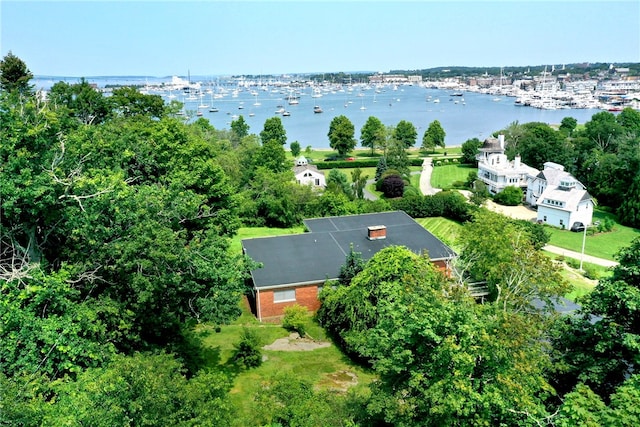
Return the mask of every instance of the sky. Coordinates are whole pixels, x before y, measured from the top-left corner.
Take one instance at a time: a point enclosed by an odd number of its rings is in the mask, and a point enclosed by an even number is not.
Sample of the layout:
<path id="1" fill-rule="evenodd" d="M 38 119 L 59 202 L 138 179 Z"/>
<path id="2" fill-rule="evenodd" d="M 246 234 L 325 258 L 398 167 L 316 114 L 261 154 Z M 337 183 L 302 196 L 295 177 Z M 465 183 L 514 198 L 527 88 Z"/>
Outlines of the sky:
<path id="1" fill-rule="evenodd" d="M 81 77 L 104 76 L 239 75 L 270 75 L 333 72 L 412 70 L 443 66 L 475 66 L 479 67 L 549 65 L 589 62 L 640 62 L 640 0 L 610 1 L 456 1 L 346 1 L 219 1 L 213 0 L 191 1 L 21 1 L 0 0 L 0 54 L 3 58 L 9 51 L 23 60 L 34 75 Z"/>

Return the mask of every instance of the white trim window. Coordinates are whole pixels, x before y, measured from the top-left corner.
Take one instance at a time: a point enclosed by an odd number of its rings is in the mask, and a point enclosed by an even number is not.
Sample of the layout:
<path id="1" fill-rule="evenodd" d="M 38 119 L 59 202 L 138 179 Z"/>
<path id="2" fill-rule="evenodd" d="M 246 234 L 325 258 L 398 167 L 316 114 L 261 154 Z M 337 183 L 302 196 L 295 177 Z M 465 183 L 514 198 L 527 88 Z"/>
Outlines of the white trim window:
<path id="1" fill-rule="evenodd" d="M 283 290 L 274 290 L 273 294 L 274 302 L 275 303 L 294 301 L 296 301 L 296 294 L 295 289 L 285 289 Z"/>

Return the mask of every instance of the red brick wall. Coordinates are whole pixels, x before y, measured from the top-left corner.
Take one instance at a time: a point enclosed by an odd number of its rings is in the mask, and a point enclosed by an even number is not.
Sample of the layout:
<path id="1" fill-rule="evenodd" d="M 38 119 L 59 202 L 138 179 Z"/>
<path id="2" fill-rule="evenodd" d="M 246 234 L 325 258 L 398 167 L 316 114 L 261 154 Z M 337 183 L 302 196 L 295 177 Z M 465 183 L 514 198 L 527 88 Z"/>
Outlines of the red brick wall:
<path id="1" fill-rule="evenodd" d="M 258 314 L 262 319 L 267 318 L 280 316 L 284 315 L 283 308 L 297 304 L 305 307 L 314 312 L 319 309 L 320 303 L 317 297 L 318 295 L 318 285 L 301 286 L 296 288 L 296 301 L 274 302 L 274 295 L 273 290 L 268 290 L 260 291 L 257 306 Z M 281 290 L 285 289 L 277 289 Z"/>

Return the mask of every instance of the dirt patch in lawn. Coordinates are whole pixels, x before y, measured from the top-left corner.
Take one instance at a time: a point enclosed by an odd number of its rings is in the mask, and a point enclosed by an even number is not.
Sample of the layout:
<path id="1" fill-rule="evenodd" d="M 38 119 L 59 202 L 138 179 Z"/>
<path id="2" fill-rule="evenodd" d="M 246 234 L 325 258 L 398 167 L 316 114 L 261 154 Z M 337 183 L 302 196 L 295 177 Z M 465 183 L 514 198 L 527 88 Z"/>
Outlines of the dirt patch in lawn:
<path id="1" fill-rule="evenodd" d="M 323 389 L 328 389 L 343 393 L 346 393 L 350 387 L 352 387 L 358 384 L 358 379 L 357 375 L 353 372 L 345 370 L 341 370 L 333 373 L 326 374 L 319 384 L 319 387 Z"/>
<path id="2" fill-rule="evenodd" d="M 278 339 L 272 343 L 263 347 L 264 350 L 281 351 L 310 351 L 331 346 L 331 342 L 322 341 L 318 341 L 303 337 L 300 337 L 299 334 L 294 332 L 287 337 Z"/>

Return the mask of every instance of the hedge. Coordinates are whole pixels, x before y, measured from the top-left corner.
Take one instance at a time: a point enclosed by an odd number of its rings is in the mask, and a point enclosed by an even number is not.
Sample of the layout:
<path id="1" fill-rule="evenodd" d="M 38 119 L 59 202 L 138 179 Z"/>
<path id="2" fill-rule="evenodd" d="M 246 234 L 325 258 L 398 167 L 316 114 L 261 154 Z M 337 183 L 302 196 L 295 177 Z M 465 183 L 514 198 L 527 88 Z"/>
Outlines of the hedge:
<path id="1" fill-rule="evenodd" d="M 325 161 L 321 162 L 313 163 L 319 170 L 330 169 L 349 168 L 353 168 L 360 167 L 358 168 L 375 167 L 378 165 L 379 159 L 359 159 L 361 160 L 348 161 L 344 160 L 340 161 Z M 409 166 L 422 166 L 423 162 L 423 158 L 409 158 Z"/>

